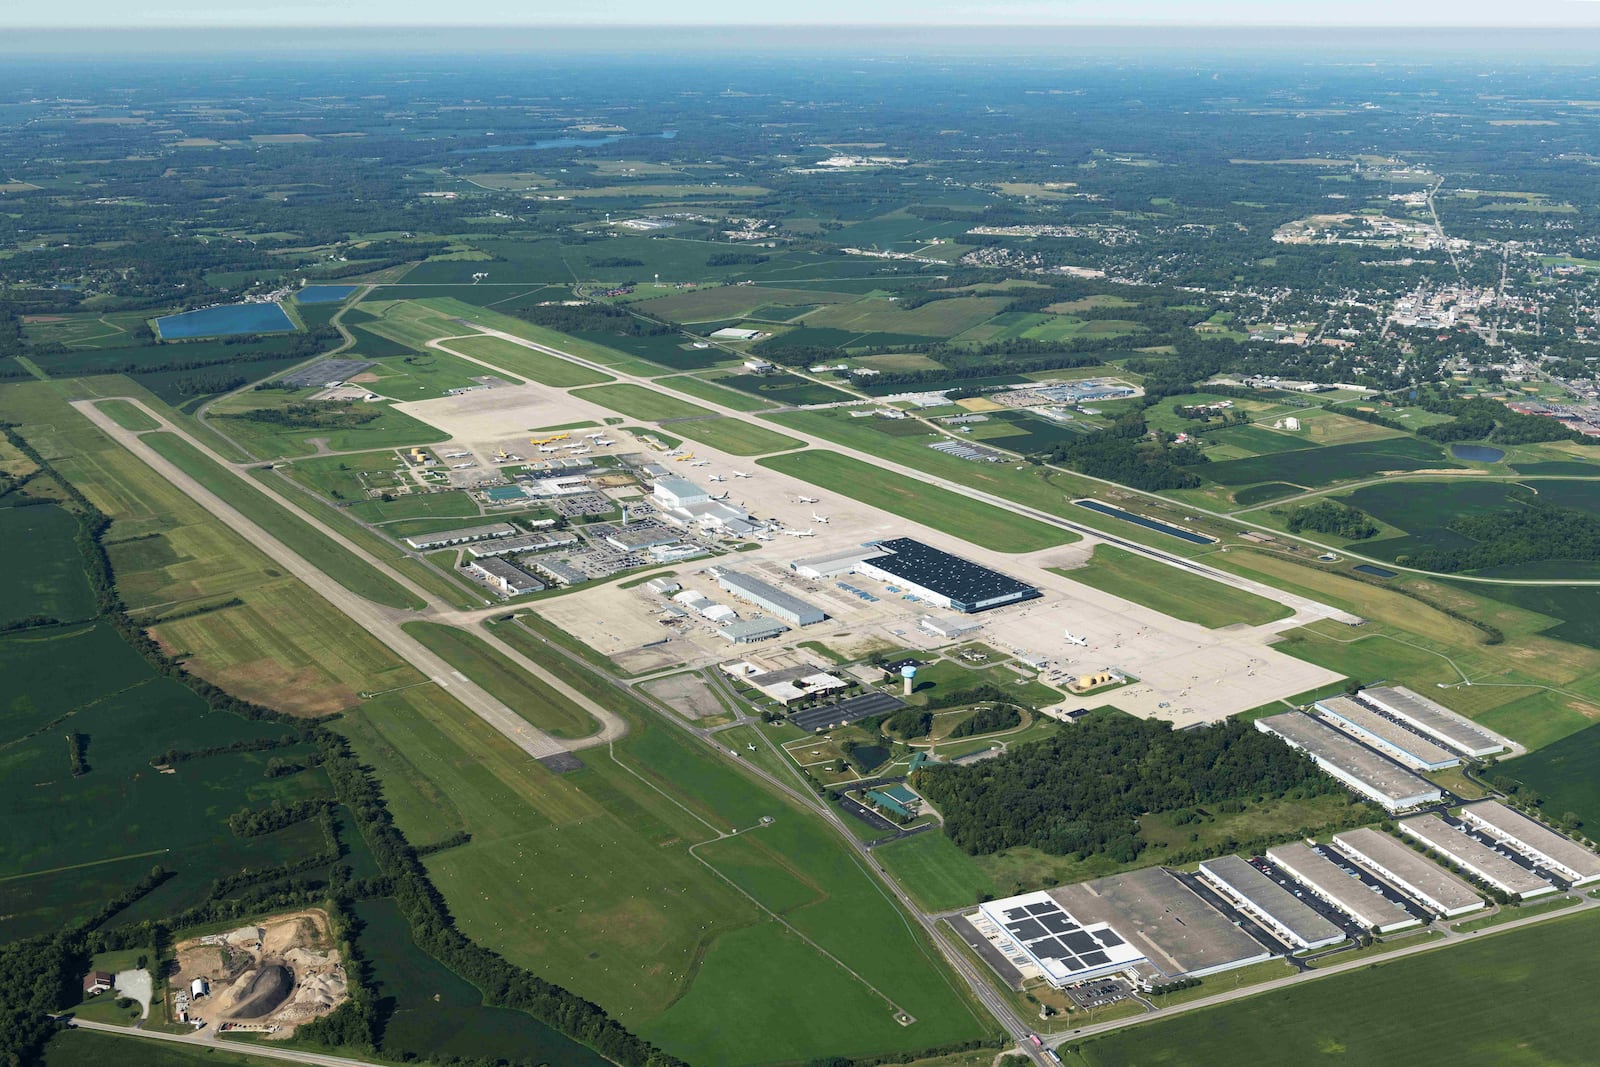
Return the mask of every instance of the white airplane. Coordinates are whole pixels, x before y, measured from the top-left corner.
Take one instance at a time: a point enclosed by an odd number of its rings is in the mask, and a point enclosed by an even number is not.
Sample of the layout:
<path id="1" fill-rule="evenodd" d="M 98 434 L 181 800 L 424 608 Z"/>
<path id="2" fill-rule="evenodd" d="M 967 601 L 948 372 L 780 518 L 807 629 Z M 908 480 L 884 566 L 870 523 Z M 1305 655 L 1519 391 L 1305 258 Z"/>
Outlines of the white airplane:
<path id="1" fill-rule="evenodd" d="M 675 448 L 665 452 L 664 455 L 668 457 L 674 457 L 683 454 L 683 448 Z"/>
<path id="2" fill-rule="evenodd" d="M 738 471 L 733 471 L 732 473 L 734 477 L 743 479 L 752 477 L 750 473 Z"/>
<path id="3" fill-rule="evenodd" d="M 1070 630 L 1064 632 L 1066 642 L 1070 644 L 1087 647 L 1087 637 L 1074 635 Z"/>
<path id="4" fill-rule="evenodd" d="M 695 467 L 702 467 L 710 465 L 711 461 L 707 460 L 698 460 L 690 462 L 690 466 Z"/>
<path id="5" fill-rule="evenodd" d="M 819 498 L 811 497 L 802 495 L 798 497 L 799 502 L 803 504 L 814 504 L 819 502 Z"/>
<path id="6" fill-rule="evenodd" d="M 710 497 L 711 500 L 716 501 L 726 501 L 731 493 L 725 490 L 722 494 Z"/>
<path id="7" fill-rule="evenodd" d="M 718 483 L 725 481 L 725 477 L 715 474 L 709 475 L 709 482 Z"/>
<path id="8" fill-rule="evenodd" d="M 592 450 L 586 447 L 574 450 L 572 454 L 577 455 L 582 455 L 587 454 Z"/>
<path id="9" fill-rule="evenodd" d="M 813 520 L 822 524 L 828 524 L 830 520 L 827 516 L 818 515 L 814 510 L 811 516 Z"/>
<path id="10" fill-rule="evenodd" d="M 809 529 L 803 531 L 787 530 L 781 531 L 784 535 L 797 538 L 809 538 L 815 536 L 814 531 Z"/>
<path id="11" fill-rule="evenodd" d="M 585 435 L 587 439 L 594 440 L 598 440 L 604 436 L 604 432 L 597 432 Z"/>
<path id="12" fill-rule="evenodd" d="M 554 446 L 539 446 L 539 452 L 548 454 L 558 451 Z"/>
<path id="13" fill-rule="evenodd" d="M 758 541 L 765 542 L 771 541 L 772 535 L 767 533 L 757 532 L 754 536 Z"/>
<path id="14" fill-rule="evenodd" d="M 747 750 L 752 751 L 752 752 L 757 750 L 757 746 L 753 743 L 747 743 Z"/>
<path id="15" fill-rule="evenodd" d="M 616 442 L 607 438 L 602 437 L 594 439 L 597 445 L 608 447 L 612 445 Z"/>

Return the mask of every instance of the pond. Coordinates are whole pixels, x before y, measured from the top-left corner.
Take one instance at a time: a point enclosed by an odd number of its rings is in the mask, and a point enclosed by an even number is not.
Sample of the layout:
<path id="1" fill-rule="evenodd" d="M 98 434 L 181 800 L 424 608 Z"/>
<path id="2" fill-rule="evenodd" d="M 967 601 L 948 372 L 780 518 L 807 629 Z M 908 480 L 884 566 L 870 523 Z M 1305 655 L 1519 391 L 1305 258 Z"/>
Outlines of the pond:
<path id="1" fill-rule="evenodd" d="M 357 286 L 339 285 L 311 285 L 303 288 L 296 294 L 297 302 L 303 304 L 317 304 L 343 301 L 358 288 Z"/>
<path id="2" fill-rule="evenodd" d="M 480 154 L 570 147 L 574 148 L 600 146 L 630 139 L 674 139 L 678 131 L 671 130 L 652 135 L 617 134 L 600 137 L 562 137 L 536 140 L 526 144 L 496 144 L 473 148 L 452 149 L 451 154 Z"/>
<path id="3" fill-rule="evenodd" d="M 1503 450 L 1489 446 L 1478 444 L 1464 444 L 1457 443 L 1449 445 L 1452 458 L 1474 462 L 1482 462 L 1493 463 L 1501 461 L 1506 454 Z"/>
<path id="4" fill-rule="evenodd" d="M 1397 576 L 1396 572 L 1372 565 L 1368 564 L 1361 564 L 1354 567 L 1353 570 L 1382 579 L 1391 579 Z"/>
<path id="5" fill-rule="evenodd" d="M 206 337 L 286 332 L 294 332 L 295 325 L 278 303 L 245 303 L 220 306 L 163 317 L 156 320 L 157 333 L 164 340 L 173 340 Z"/>
<path id="6" fill-rule="evenodd" d="M 1196 544 L 1210 544 L 1215 542 L 1214 538 L 1198 534 L 1152 519 L 1113 507 L 1094 500 L 1076 500 L 1075 504 L 1100 513 L 1134 523 L 1143 527 Z"/>

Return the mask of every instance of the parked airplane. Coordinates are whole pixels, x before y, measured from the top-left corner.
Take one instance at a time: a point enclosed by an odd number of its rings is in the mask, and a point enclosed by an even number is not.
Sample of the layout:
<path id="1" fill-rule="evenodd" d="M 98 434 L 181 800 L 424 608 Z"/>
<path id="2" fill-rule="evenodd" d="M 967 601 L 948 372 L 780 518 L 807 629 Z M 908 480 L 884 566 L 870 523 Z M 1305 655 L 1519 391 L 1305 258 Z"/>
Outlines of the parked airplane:
<path id="1" fill-rule="evenodd" d="M 591 440 L 596 440 L 602 438 L 604 435 L 603 431 L 584 435 Z"/>
<path id="2" fill-rule="evenodd" d="M 1088 642 L 1086 637 L 1075 635 L 1068 629 L 1065 633 L 1065 640 L 1070 644 L 1086 647 Z"/>
<path id="3" fill-rule="evenodd" d="M 609 447 L 615 443 L 613 440 L 602 437 L 594 439 L 597 445 Z"/>
<path id="4" fill-rule="evenodd" d="M 733 471 L 732 473 L 735 478 L 749 478 L 752 476 L 749 472 Z"/>
<path id="5" fill-rule="evenodd" d="M 730 493 L 726 490 L 722 494 L 709 497 L 713 501 L 726 501 L 729 497 Z"/>
<path id="6" fill-rule="evenodd" d="M 813 520 L 822 524 L 828 524 L 830 520 L 827 516 L 818 515 L 814 510 L 811 516 Z"/>
<path id="7" fill-rule="evenodd" d="M 802 495 L 798 497 L 799 502 L 803 504 L 814 504 L 819 502 L 819 498 L 811 497 Z"/>
<path id="8" fill-rule="evenodd" d="M 540 446 L 538 450 L 541 453 L 553 453 L 559 450 L 555 446 Z"/>
<path id="9" fill-rule="evenodd" d="M 690 465 L 694 467 L 702 467 L 710 465 L 711 461 L 707 460 L 698 460 L 692 462 Z"/>
<path id="10" fill-rule="evenodd" d="M 709 481 L 716 483 L 725 481 L 724 476 L 713 474 L 709 476 Z"/>
<path id="11" fill-rule="evenodd" d="M 809 529 L 803 531 L 787 530 L 781 531 L 784 535 L 797 538 L 809 538 L 815 536 L 814 531 Z"/>

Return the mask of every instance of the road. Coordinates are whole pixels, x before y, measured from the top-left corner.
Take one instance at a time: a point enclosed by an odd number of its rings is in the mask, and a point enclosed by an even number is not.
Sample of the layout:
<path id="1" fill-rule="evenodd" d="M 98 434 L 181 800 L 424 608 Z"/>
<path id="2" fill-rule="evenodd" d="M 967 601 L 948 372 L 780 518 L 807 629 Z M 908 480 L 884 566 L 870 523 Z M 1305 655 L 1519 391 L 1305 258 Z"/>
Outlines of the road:
<path id="1" fill-rule="evenodd" d="M 171 1034 L 119 1026 L 83 1020 L 73 1019 L 70 1024 L 72 1028 L 111 1034 L 135 1040 L 166 1042 L 204 1051 L 220 1047 L 256 1058 L 280 1060 L 322 1067 L 387 1067 L 372 1061 L 322 1054 L 301 1049 L 279 1047 L 266 1043 L 235 1043 L 223 1041 L 218 1034 L 204 1029 L 193 1035 Z M 124 1063 L 136 1062 L 131 1059 L 123 1059 Z"/>
<path id="2" fill-rule="evenodd" d="M 116 423 L 92 401 L 74 401 L 72 405 L 102 431 L 283 568 L 310 587 L 367 632 L 419 670 L 534 759 L 547 759 L 612 741 L 627 732 L 625 722 L 492 634 L 473 632 L 501 654 L 588 712 L 602 726 L 598 733 L 573 741 L 558 740 L 536 727 L 402 629 L 405 622 L 425 620 L 456 624 L 463 614 L 439 602 L 339 533 L 281 498 L 271 496 L 246 473 L 246 468 L 226 463 L 197 440 L 134 397 L 120 397 L 135 406 L 160 425 L 156 431 L 128 431 Z M 239 478 L 244 485 L 294 512 L 302 521 L 397 582 L 427 605 L 418 611 L 377 605 L 343 587 L 274 536 L 145 443 L 141 435 L 152 432 L 172 433 Z"/>

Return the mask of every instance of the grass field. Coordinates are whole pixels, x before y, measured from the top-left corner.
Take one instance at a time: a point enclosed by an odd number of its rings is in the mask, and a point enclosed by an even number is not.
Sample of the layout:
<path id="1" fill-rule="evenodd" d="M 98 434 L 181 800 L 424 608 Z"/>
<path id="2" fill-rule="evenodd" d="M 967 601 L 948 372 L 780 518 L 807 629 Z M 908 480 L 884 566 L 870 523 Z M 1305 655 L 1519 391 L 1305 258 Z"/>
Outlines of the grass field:
<path id="1" fill-rule="evenodd" d="M 338 583 L 361 597 L 393 607 L 422 607 L 418 599 L 381 572 L 332 541 L 257 488 L 250 487 L 181 439 L 169 433 L 153 433 L 142 438 L 154 449 Z"/>
<path id="2" fill-rule="evenodd" d="M 301 397 L 270 392 L 251 392 L 227 398 L 215 406 L 211 414 L 218 428 L 258 459 L 310 456 L 317 451 L 315 441 L 321 440 L 333 451 L 386 449 L 435 443 L 447 439 L 445 434 L 381 401 L 354 409 L 363 412 L 377 411 L 379 417 L 371 421 L 351 426 L 286 425 L 250 417 L 250 412 L 283 408 L 301 401 Z"/>
<path id="3" fill-rule="evenodd" d="M 714 412 L 686 401 L 635 384 L 613 384 L 574 390 L 573 395 L 639 420 L 654 422 L 675 419 L 689 419 L 714 416 Z"/>
<path id="4" fill-rule="evenodd" d="M 1109 545 L 1096 545 L 1089 563 L 1084 567 L 1055 573 L 1177 618 L 1214 629 L 1235 624 L 1258 626 L 1293 615 L 1292 610 L 1270 600 Z"/>
<path id="5" fill-rule="evenodd" d="M 881 508 L 902 517 L 1001 552 L 1027 552 L 1077 541 L 1076 535 L 936 487 L 907 483 L 903 477 L 829 450 L 812 450 L 761 460 L 760 464 Z"/>
<path id="6" fill-rule="evenodd" d="M 1004 297 L 961 297 L 952 299 L 933 301 L 912 309 L 902 309 L 891 301 L 871 298 L 848 304 L 830 305 L 808 315 L 804 319 L 806 327 L 836 329 L 855 334 L 883 333 L 917 335 L 927 337 L 953 337 L 995 316 L 1011 301 Z"/>
<path id="7" fill-rule="evenodd" d="M 674 390 L 694 397 L 712 402 L 733 410 L 746 412 L 767 409 L 772 405 L 756 396 L 730 389 L 695 375 L 681 374 L 661 379 L 662 384 Z"/>
<path id="8" fill-rule="evenodd" d="M 1412 1067 L 1557 1067 L 1584 1062 L 1600 1039 L 1600 1017 L 1588 1009 L 1587 991 L 1600 977 L 1600 915 L 1591 913 L 1547 920 L 1527 929 L 1481 935 L 1477 940 L 1398 960 L 1379 960 L 1367 968 L 1086 1040 L 1065 1062 L 1091 1067 L 1177 1065 L 1189 1067 L 1245 1063 L 1345 1062 L 1367 1064 L 1406 1064 Z"/>
<path id="9" fill-rule="evenodd" d="M 726 285 L 699 289 L 638 302 L 638 309 L 661 318 L 680 323 L 709 322 L 744 317 L 759 308 L 770 306 L 796 309 L 801 306 L 854 301 L 860 298 L 853 294 L 754 286 Z"/>
<path id="10" fill-rule="evenodd" d="M 577 738 L 595 733 L 600 727 L 588 713 L 539 679 L 520 669 L 476 636 L 447 625 L 418 621 L 403 624 L 404 630 L 484 688 L 533 725 L 558 737 Z"/>
<path id="11" fill-rule="evenodd" d="M 737 456 L 758 456 L 802 447 L 803 442 L 741 419 L 723 417 L 670 424 L 671 428 L 683 437 Z"/>
<path id="12" fill-rule="evenodd" d="M 41 1067 L 104 1067 L 108 1064 L 137 1064 L 141 1067 L 264 1067 L 282 1062 L 276 1059 L 251 1056 L 229 1050 L 219 1050 L 211 1046 L 184 1047 L 154 1040 L 129 1038 L 83 1030 L 67 1030 L 56 1034 L 46 1047 Z"/>
<path id="13" fill-rule="evenodd" d="M 984 895 L 995 896 L 1000 892 L 991 877 L 942 833 L 936 829 L 874 849 L 874 855 L 896 879 L 927 910 L 939 910 L 977 903 Z"/>
<path id="14" fill-rule="evenodd" d="M 0 569 L 0 627 L 37 615 L 65 622 L 86 619 L 96 615 L 96 600 L 77 552 L 62 551 L 63 546 L 70 548 L 79 526 L 74 515 L 57 506 L 38 506 L 22 508 L 0 506 L 0 543 L 7 545 L 7 565 Z"/>
<path id="15" fill-rule="evenodd" d="M 445 350 L 472 357 L 543 385 L 562 388 L 595 384 L 612 381 L 610 376 L 575 363 L 493 336 L 458 338 L 442 343 Z"/>
<path id="16" fill-rule="evenodd" d="M 109 400 L 100 405 L 101 409 L 123 428 L 135 431 L 145 431 L 159 428 L 159 423 L 135 405 L 123 400 Z"/>
<path id="17" fill-rule="evenodd" d="M 1591 837 L 1600 831 L 1600 726 L 1589 726 L 1507 765 L 1506 773 L 1537 791 L 1544 799 L 1542 809 L 1549 817 L 1559 819 L 1569 812 L 1578 815 L 1584 835 Z"/>

